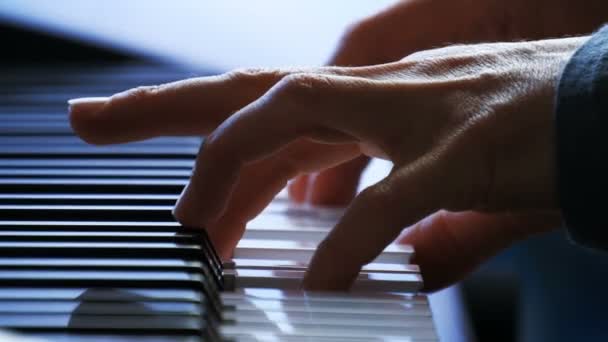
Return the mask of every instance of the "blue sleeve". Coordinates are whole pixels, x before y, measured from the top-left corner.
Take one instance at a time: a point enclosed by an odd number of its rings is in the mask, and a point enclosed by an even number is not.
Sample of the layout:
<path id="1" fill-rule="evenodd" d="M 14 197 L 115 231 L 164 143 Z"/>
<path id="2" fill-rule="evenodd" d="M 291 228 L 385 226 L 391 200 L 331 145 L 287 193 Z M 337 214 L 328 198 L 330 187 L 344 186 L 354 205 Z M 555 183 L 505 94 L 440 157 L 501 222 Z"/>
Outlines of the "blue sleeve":
<path id="1" fill-rule="evenodd" d="M 556 100 L 556 114 L 557 184 L 560 204 L 566 227 L 572 240 L 587 247 L 608 250 L 608 32 L 608 24 L 594 34 L 573 56 L 564 68 L 558 86 Z"/>

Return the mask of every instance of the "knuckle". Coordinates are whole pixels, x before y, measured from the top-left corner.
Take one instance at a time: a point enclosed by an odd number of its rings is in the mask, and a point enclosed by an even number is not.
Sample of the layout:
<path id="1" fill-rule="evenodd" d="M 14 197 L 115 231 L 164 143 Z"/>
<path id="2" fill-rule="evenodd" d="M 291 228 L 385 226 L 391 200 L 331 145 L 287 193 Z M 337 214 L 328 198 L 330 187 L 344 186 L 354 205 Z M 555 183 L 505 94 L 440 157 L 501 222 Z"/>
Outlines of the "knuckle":
<path id="1" fill-rule="evenodd" d="M 225 74 L 224 76 L 227 80 L 242 83 L 257 85 L 262 85 L 280 79 L 281 71 L 276 69 L 264 68 L 240 68 L 231 71 Z"/>
<path id="2" fill-rule="evenodd" d="M 332 83 L 330 79 L 327 75 L 312 74 L 306 73 L 298 73 L 294 74 L 291 74 L 283 78 L 278 85 L 278 90 L 282 93 L 289 97 L 296 98 L 296 99 L 303 98 L 308 99 L 312 96 L 317 96 L 326 89 L 330 88 Z"/>
<path id="3" fill-rule="evenodd" d="M 434 57 L 434 56 L 438 55 L 437 49 L 431 49 L 429 50 L 423 50 L 417 51 L 408 55 L 401 60 L 403 61 L 418 61 Z"/>
<path id="4" fill-rule="evenodd" d="M 229 79 L 238 80 L 236 81 L 244 80 L 248 80 L 255 77 L 259 76 L 260 73 L 263 72 L 261 68 L 239 68 L 230 71 L 224 75 Z"/>
<path id="5" fill-rule="evenodd" d="M 156 85 L 149 86 L 141 86 L 128 90 L 122 94 L 118 97 L 114 97 L 109 100 L 111 100 L 109 105 L 112 106 L 112 104 L 120 104 L 120 102 L 127 101 L 132 105 L 137 106 L 140 104 L 144 104 L 154 98 L 158 94 L 161 87 Z"/>
<path id="6" fill-rule="evenodd" d="M 294 90 L 305 89 L 312 87 L 317 80 L 318 75 L 303 73 L 297 73 L 286 76 L 283 80 L 285 82 L 285 86 L 294 89 Z"/>
<path id="7" fill-rule="evenodd" d="M 204 139 L 199 152 L 209 164 L 223 165 L 227 170 L 231 168 L 236 169 L 240 168 L 244 164 L 241 157 L 233 147 L 230 147 L 231 143 L 231 136 L 228 134 L 223 134 L 222 130 L 216 130 L 210 134 Z"/>
<path id="8" fill-rule="evenodd" d="M 219 135 L 215 132 L 213 132 L 206 137 L 205 137 L 201 145 L 199 153 L 204 155 L 206 159 L 210 159 L 215 160 L 219 156 L 223 155 L 223 153 L 218 153 L 219 149 L 218 147 L 221 142 L 221 135 Z"/>

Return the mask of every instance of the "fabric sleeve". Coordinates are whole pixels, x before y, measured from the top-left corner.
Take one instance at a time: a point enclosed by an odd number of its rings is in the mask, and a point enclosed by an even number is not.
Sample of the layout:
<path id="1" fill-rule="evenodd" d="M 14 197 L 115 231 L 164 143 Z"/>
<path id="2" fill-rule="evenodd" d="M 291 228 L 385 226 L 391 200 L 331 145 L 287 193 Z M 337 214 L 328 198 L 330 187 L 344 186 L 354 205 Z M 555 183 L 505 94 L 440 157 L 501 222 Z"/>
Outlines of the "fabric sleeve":
<path id="1" fill-rule="evenodd" d="M 560 205 L 567 230 L 572 240 L 587 247 L 608 250 L 608 32 L 608 24 L 592 36 L 586 43 L 578 49 L 566 65 L 559 81 L 556 98 L 556 135 L 557 187 Z"/>

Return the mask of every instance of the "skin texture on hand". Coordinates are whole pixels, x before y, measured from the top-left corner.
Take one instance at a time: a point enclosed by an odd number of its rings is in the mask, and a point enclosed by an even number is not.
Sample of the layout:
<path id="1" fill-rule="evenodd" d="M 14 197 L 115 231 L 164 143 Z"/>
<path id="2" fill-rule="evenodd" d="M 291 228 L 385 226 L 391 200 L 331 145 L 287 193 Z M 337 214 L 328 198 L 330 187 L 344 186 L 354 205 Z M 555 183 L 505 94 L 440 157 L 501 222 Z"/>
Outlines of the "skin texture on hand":
<path id="1" fill-rule="evenodd" d="M 397 3 L 376 14 L 357 22 L 346 33 L 328 65 L 359 66 L 381 64 L 397 61 L 411 53 L 452 44 L 543 39 L 588 34 L 608 19 L 608 2 L 601 0 L 580 1 L 576 0 L 515 0 L 511 1 L 497 0 L 406 0 Z M 289 186 L 290 197 L 293 201 L 332 206 L 346 205 L 354 198 L 361 174 L 367 163 L 367 158 L 361 157 L 318 173 L 298 176 Z"/>
<path id="2" fill-rule="evenodd" d="M 444 1 L 438 0 L 405 0 L 355 24 L 347 31 L 329 65 L 369 65 L 393 62 L 411 53 L 431 47 L 443 46 L 449 43 L 469 43 L 485 41 L 511 41 L 525 39 L 535 39 L 588 34 L 608 19 L 608 3 L 602 0 L 582 2 L 574 0 L 526 0 L 522 1 L 480 0 Z M 501 215 L 466 212 L 455 215 L 447 212 L 439 212 L 424 220 L 426 229 L 408 229 L 402 242 L 418 246 L 429 245 L 419 250 L 415 262 L 423 264 L 427 283 L 440 287 L 448 284 L 437 282 L 434 278 L 459 279 L 481 261 L 469 260 L 452 246 L 469 247 L 463 250 L 479 251 L 490 245 L 499 250 L 491 241 L 500 241 L 500 234 L 483 234 L 487 232 L 525 228 L 536 226 L 539 231 L 544 227 L 554 227 L 560 224 L 559 218 L 548 218 L 541 223 L 535 215 L 527 219 L 512 220 Z M 311 175 L 301 175 L 289 184 L 289 195 L 293 201 L 332 206 L 347 205 L 355 196 L 361 173 L 367 164 L 367 158 L 361 157 Z M 461 246 L 458 242 L 450 243 L 452 238 L 467 242 L 481 241 L 475 236 L 484 236 L 480 245 Z M 453 227 L 457 234 L 443 238 L 445 229 Z M 478 252 L 488 257 L 492 254 Z M 446 272 L 454 274 L 445 277 Z M 435 260 L 446 260 L 439 263 Z"/>
<path id="3" fill-rule="evenodd" d="M 502 19 L 502 8 L 491 6 L 489 1 L 469 1 L 445 2 L 429 0 L 401 1 L 380 12 L 353 25 L 344 35 L 340 44 L 328 64 L 342 66 L 361 66 L 382 64 L 397 61 L 411 53 L 433 47 L 445 45 L 449 42 L 464 43 L 482 41 L 500 40 L 497 30 L 501 27 L 494 19 Z M 288 187 L 291 200 L 300 203 L 304 202 L 317 205 L 336 206 L 345 206 L 355 197 L 360 176 L 370 159 L 364 155 L 355 159 L 317 173 L 300 175 Z M 464 15 L 453 16 L 455 10 Z M 430 26 L 428 18 L 434 18 Z M 459 32 L 463 28 L 467 28 L 467 32 Z"/>
<path id="4" fill-rule="evenodd" d="M 342 219 L 318 248 L 305 281 L 307 289 L 346 289 L 364 264 L 372 260 L 409 225 L 401 239 L 414 245 L 428 290 L 439 288 L 457 280 L 483 259 L 523 237 L 555 227 L 557 220 L 554 172 L 553 99 L 556 80 L 562 66 L 585 38 L 575 38 L 546 41 L 455 46 L 413 54 L 398 62 L 376 66 L 352 68 L 336 67 L 284 70 L 242 70 L 219 76 L 195 79 L 152 88 L 141 88 L 114 96 L 95 108 L 72 105 L 71 122 L 77 133 L 91 143 L 107 143 L 127 141 L 168 134 L 210 134 L 198 156 L 193 175 L 173 213 L 185 225 L 205 227 L 225 258 L 243 234 L 244 223 L 259 213 L 288 180 L 297 175 L 325 169 L 364 155 L 391 159 L 396 166 L 388 177 L 357 196 Z M 181 111 L 167 116 L 175 104 Z M 437 212 L 443 208 L 457 213 Z M 144 116 L 148 121 L 138 126 Z"/>

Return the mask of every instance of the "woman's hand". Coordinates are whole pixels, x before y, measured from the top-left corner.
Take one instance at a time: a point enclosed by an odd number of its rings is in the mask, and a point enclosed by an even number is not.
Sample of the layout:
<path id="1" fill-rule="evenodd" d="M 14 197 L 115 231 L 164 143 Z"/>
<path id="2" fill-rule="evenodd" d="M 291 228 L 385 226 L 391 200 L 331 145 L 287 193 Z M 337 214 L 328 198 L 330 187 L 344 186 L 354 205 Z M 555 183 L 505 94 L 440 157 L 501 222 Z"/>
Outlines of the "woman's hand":
<path id="1" fill-rule="evenodd" d="M 388 177 L 358 195 L 340 222 L 316 251 L 305 284 L 310 289 L 345 289 L 364 264 L 372 260 L 407 227 L 404 239 L 414 245 L 428 290 L 455 282 L 475 265 L 515 240 L 555 227 L 559 220 L 555 190 L 553 115 L 554 88 L 561 68 L 584 38 L 545 41 L 456 46 L 413 54 L 401 61 L 377 66 L 349 68 L 331 67 L 302 70 L 243 70 L 216 77 L 195 79 L 153 88 L 144 88 L 116 95 L 95 108 L 73 105 L 70 118 L 78 135 L 93 143 L 119 142 L 170 134 L 211 133 L 199 153 L 193 175 L 176 208 L 175 215 L 184 225 L 205 226 L 223 255 L 227 257 L 243 233 L 244 223 L 262 210 L 287 181 L 298 174 L 316 171 L 365 155 L 390 159 L 396 165 Z M 457 212 L 473 210 L 495 215 L 441 212 L 422 220 L 442 209 Z M 210 117 L 221 123 L 214 131 Z"/>

